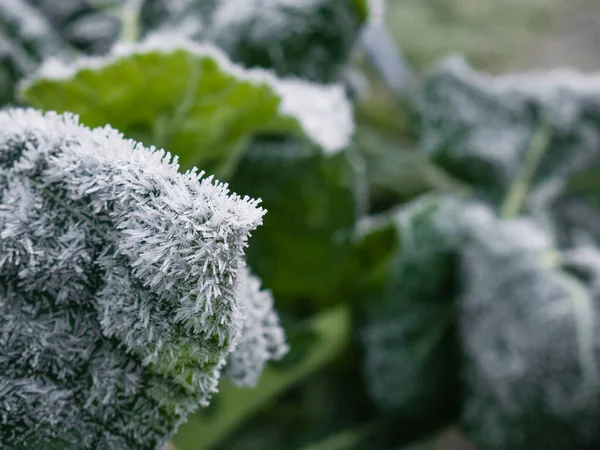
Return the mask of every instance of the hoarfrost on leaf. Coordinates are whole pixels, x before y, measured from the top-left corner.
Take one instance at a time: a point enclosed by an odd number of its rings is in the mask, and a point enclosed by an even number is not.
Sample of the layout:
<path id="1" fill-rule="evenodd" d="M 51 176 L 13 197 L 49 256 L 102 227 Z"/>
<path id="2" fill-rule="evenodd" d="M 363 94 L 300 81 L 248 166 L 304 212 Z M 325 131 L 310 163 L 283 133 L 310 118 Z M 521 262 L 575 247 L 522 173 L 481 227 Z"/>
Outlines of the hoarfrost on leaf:
<path id="1" fill-rule="evenodd" d="M 406 420 L 426 426 L 437 426 L 453 419 L 458 410 L 458 400 L 455 396 L 458 384 L 458 347 L 455 334 L 456 312 L 455 296 L 457 287 L 455 281 L 455 267 L 463 229 L 461 218 L 467 205 L 455 199 L 435 196 L 424 196 L 406 205 L 389 218 L 396 231 L 398 243 L 388 265 L 388 272 L 381 286 L 370 290 L 368 299 L 365 303 L 361 337 L 365 355 L 364 370 L 368 391 L 377 406 Z"/>
<path id="2" fill-rule="evenodd" d="M 461 252 L 460 338 L 463 357 L 463 381 L 465 400 L 463 411 L 463 422 L 469 435 L 477 445 L 490 450 L 503 450 L 509 448 L 517 450 L 592 448 L 599 438 L 596 418 L 600 412 L 600 349 L 597 288 L 599 254 L 574 255 L 563 269 L 553 257 L 552 241 L 540 227 L 529 218 L 502 222 L 490 212 L 469 218 L 469 237 Z"/>
<path id="3" fill-rule="evenodd" d="M 458 58 L 452 57 L 445 60 L 427 77 L 415 96 L 414 103 L 419 123 L 421 147 L 447 170 L 471 183 L 495 201 L 502 199 L 525 165 L 531 162 L 531 154 L 539 151 L 531 168 L 530 188 L 537 188 L 549 183 L 564 183 L 567 177 L 583 169 L 592 161 L 597 159 L 600 146 L 600 123 L 597 119 L 600 111 L 600 74 L 584 74 L 569 70 L 557 70 L 546 73 L 535 73 L 494 77 L 477 73 Z M 547 136 L 540 150 L 535 148 L 536 137 L 541 131 Z"/>
<path id="4" fill-rule="evenodd" d="M 167 153 L 127 140 L 111 127 L 92 129 L 79 125 L 76 116 L 19 109 L 0 111 L 0 359 L 5 367 L 0 380 L 0 442 L 3 448 L 84 448 L 156 449 L 199 404 L 206 404 L 215 388 L 228 354 L 235 348 L 244 324 L 238 290 L 238 276 L 250 233 L 261 223 L 264 212 L 254 200 L 229 193 L 228 187 L 192 170 L 181 174 L 176 160 Z"/>
<path id="5" fill-rule="evenodd" d="M 225 0 L 214 3 L 213 9 L 205 14 L 206 28 L 202 36 L 213 42 L 229 54 L 232 59 L 248 67 L 262 67 L 272 69 L 281 76 L 293 75 L 314 81 L 329 82 L 339 79 L 370 9 L 363 0 Z"/>
<path id="6" fill-rule="evenodd" d="M 281 359 L 288 352 L 288 347 L 285 341 L 285 334 L 279 323 L 279 319 L 273 308 L 274 301 L 270 291 L 261 290 L 260 280 L 245 268 L 239 273 L 238 295 L 244 323 L 241 337 L 234 351 L 229 354 L 226 369 L 227 376 L 237 385 L 251 387 L 255 386 L 265 366 L 268 361 Z"/>
<path id="7" fill-rule="evenodd" d="M 44 57 L 64 51 L 66 46 L 47 19 L 41 12 L 23 0 L 0 0 L 0 105 L 14 100 L 14 89 L 17 82 L 22 76 L 33 71 Z"/>

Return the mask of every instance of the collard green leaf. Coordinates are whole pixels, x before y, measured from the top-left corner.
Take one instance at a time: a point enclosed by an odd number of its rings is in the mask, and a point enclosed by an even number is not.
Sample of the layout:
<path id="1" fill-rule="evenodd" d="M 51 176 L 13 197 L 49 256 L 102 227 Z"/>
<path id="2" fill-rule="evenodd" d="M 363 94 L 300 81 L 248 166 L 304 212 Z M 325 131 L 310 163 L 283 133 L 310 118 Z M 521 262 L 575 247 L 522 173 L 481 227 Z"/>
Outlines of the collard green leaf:
<path id="1" fill-rule="evenodd" d="M 353 0 L 306 0 L 294 2 L 285 1 L 265 2 L 244 0 L 227 0 L 219 3 L 208 20 L 208 36 L 235 60 L 249 67 L 265 67 L 272 68 L 280 75 L 294 75 L 315 81 L 331 81 L 339 77 L 339 71 L 346 63 L 360 30 L 364 12 Z"/>
<path id="2" fill-rule="evenodd" d="M 545 73 L 494 77 L 477 73 L 460 60 L 450 58 L 442 63 L 427 77 L 415 96 L 414 105 L 419 123 L 420 145 L 435 161 L 455 175 L 471 183 L 498 204 L 513 187 L 526 191 L 552 183 L 564 183 L 569 175 L 583 168 L 591 161 L 597 158 L 600 147 L 600 77 L 564 70 Z"/>
<path id="3" fill-rule="evenodd" d="M 259 197 L 269 212 L 264 221 L 262 230 L 253 234 L 252 245 L 247 255 L 250 266 L 268 288 L 273 290 L 276 297 L 325 296 L 339 283 L 352 248 L 351 235 L 363 202 L 359 188 L 363 183 L 361 170 L 356 166 L 361 163 L 347 150 L 330 156 L 325 155 L 318 149 L 300 140 L 286 137 L 263 137 L 252 141 L 230 182 L 232 190 Z"/>
<path id="4" fill-rule="evenodd" d="M 364 371 L 368 388 L 375 403 L 382 409 L 398 415 L 426 432 L 452 419 L 457 413 L 457 364 L 458 352 L 454 335 L 456 318 L 455 297 L 455 271 L 457 251 L 461 240 L 461 218 L 462 203 L 457 200 L 425 195 L 405 207 L 392 219 L 397 231 L 399 244 L 389 265 L 387 279 L 379 290 L 374 290 L 363 300 L 364 316 L 361 334 L 365 354 Z"/>
<path id="5" fill-rule="evenodd" d="M 279 80 L 270 73 L 259 69 L 247 70 L 233 64 L 215 47 L 179 40 L 174 36 L 159 35 L 137 44 L 123 44 L 114 48 L 112 54 L 105 58 L 84 58 L 68 66 L 52 60 L 22 87 L 23 97 L 34 106 L 47 110 L 70 111 L 79 115 L 82 122 L 90 126 L 100 126 L 109 123 L 129 137 L 167 150 L 179 157 L 180 164 L 186 168 L 197 165 L 203 169 L 227 172 L 237 159 L 252 135 L 260 131 L 284 132 L 306 137 L 329 152 L 336 152 L 348 145 L 353 131 L 352 111 L 341 86 L 319 86 L 293 79 Z"/>
<path id="6" fill-rule="evenodd" d="M 186 0 L 175 6 L 164 0 L 150 0 L 144 8 L 147 26 L 172 29 L 176 28 L 196 40 L 209 40 L 221 48 L 235 61 L 247 67 L 259 67 L 272 69 L 280 76 L 295 76 L 314 81 L 329 82 L 340 78 L 340 71 L 346 63 L 363 24 L 371 13 L 373 3 L 381 3 L 364 0 L 300 0 L 296 1 L 280 0 L 266 2 L 254 0 Z"/>
<path id="7" fill-rule="evenodd" d="M 464 395 L 463 420 L 466 430 L 479 447 L 492 450 L 581 449 L 597 448 L 600 442 L 597 420 L 600 414 L 600 330 L 597 281 L 600 257 L 596 254 L 593 265 L 580 256 L 569 261 L 569 272 L 558 267 L 549 237 L 529 219 L 502 222 L 489 211 L 469 216 L 470 233 L 461 257 L 463 291 L 460 300 L 460 331 L 463 356 L 463 381 Z"/>

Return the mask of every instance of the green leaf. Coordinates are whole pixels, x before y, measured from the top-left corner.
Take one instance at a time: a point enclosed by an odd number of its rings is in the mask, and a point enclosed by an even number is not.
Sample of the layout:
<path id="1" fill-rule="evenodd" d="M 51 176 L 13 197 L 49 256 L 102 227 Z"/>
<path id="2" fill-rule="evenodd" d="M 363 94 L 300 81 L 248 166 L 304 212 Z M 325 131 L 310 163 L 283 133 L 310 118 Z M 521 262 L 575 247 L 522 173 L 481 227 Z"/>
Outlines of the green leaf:
<path id="1" fill-rule="evenodd" d="M 560 192 L 560 186 L 574 173 L 586 168 L 589 163 L 598 157 L 600 144 L 600 76 L 567 71 L 558 71 L 536 74 L 495 77 L 477 73 L 460 60 L 450 58 L 441 63 L 425 80 L 414 97 L 414 104 L 420 135 L 420 147 L 439 164 L 451 173 L 469 183 L 498 205 L 504 201 L 508 216 L 514 215 L 523 206 L 530 206 L 535 193 L 544 194 L 549 186 L 558 186 L 548 198 L 541 198 L 545 203 Z"/>
<path id="2" fill-rule="evenodd" d="M 167 36 L 157 36 L 142 43 L 117 45 L 110 56 L 103 58 L 85 58 L 67 66 L 55 61 L 49 62 L 21 88 L 22 95 L 32 105 L 40 109 L 75 112 L 84 124 L 94 127 L 109 123 L 128 137 L 163 148 L 179 156 L 180 164 L 185 168 L 196 166 L 226 177 L 234 167 L 251 136 L 260 131 L 288 133 L 307 138 L 332 154 L 348 145 L 353 131 L 352 111 L 341 86 L 319 86 L 297 80 L 281 80 L 262 70 L 246 70 L 233 64 L 216 48 L 180 40 Z"/>
<path id="3" fill-rule="evenodd" d="M 568 248 L 590 243 L 595 244 L 600 243 L 600 210 L 598 200 L 600 199 L 585 195 L 568 194 L 560 197 L 553 203 L 551 208 L 546 213 L 546 222 L 550 224 L 554 239 L 560 248 Z"/>
<path id="4" fill-rule="evenodd" d="M 223 439 L 241 423 L 293 385 L 332 361 L 344 351 L 350 337 L 350 315 L 348 309 L 342 306 L 313 317 L 309 324 L 316 335 L 316 340 L 309 353 L 300 361 L 284 369 L 268 368 L 264 371 L 256 388 L 252 389 L 240 389 L 226 381 L 222 382 L 214 399 L 214 410 L 202 411 L 190 417 L 180 429 L 174 440 L 178 450 L 200 450 L 209 449 Z"/>
<path id="5" fill-rule="evenodd" d="M 396 229 L 398 243 L 388 268 L 386 281 L 378 287 L 374 284 L 362 300 L 363 318 L 361 337 L 365 352 L 364 371 L 369 392 L 378 407 L 400 417 L 404 424 L 409 423 L 421 433 L 426 433 L 454 418 L 457 414 L 458 358 L 455 335 L 456 310 L 455 299 L 455 272 L 457 252 L 462 239 L 461 204 L 458 200 L 435 196 L 424 196 L 407 205 L 390 218 Z"/>
<path id="6" fill-rule="evenodd" d="M 511 449 L 518 450 L 596 448 L 600 443 L 597 419 L 600 414 L 600 328 L 597 289 L 600 272 L 600 254 L 597 249 L 591 265 L 584 257 L 561 259 L 569 264 L 562 268 L 549 236 L 529 218 L 502 222 L 490 211 L 468 216 L 469 238 L 461 253 L 462 289 L 460 300 L 460 329 L 463 366 L 464 405 L 463 420 L 467 431 L 477 445 L 489 450 Z"/>
<path id="7" fill-rule="evenodd" d="M 365 200 L 361 195 L 360 186 L 364 183 L 359 167 L 360 162 L 349 150 L 331 156 L 323 155 L 321 151 L 296 139 L 277 137 L 263 137 L 254 141 L 246 151 L 238 170 L 230 180 L 231 189 L 262 199 L 262 204 L 268 211 L 260 231 L 254 233 L 246 255 L 253 270 L 274 293 L 279 300 L 285 297 L 326 297 L 340 282 L 352 248 L 351 239 L 355 223 Z"/>
<path id="8" fill-rule="evenodd" d="M 291 75 L 314 81 L 329 82 L 339 79 L 341 72 L 348 60 L 366 17 L 369 12 L 367 2 L 363 0 L 322 0 L 293 2 L 278 0 L 267 3 L 254 0 L 229 0 L 220 2 L 213 2 L 214 8 L 204 16 L 204 28 L 201 34 L 203 38 L 212 41 L 227 52 L 231 58 L 247 67 L 261 67 L 273 69 L 280 76 Z"/>

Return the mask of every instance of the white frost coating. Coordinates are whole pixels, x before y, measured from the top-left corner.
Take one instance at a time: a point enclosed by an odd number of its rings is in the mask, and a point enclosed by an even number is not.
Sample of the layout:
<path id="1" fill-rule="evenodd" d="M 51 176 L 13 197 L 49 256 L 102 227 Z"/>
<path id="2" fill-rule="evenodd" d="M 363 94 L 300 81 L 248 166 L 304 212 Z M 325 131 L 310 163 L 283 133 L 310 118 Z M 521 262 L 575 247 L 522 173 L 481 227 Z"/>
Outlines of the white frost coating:
<path id="1" fill-rule="evenodd" d="M 260 280 L 249 272 L 248 268 L 243 268 L 239 273 L 238 289 L 237 294 L 240 301 L 240 307 L 244 316 L 244 323 L 241 337 L 234 351 L 229 354 L 226 369 L 226 374 L 236 385 L 251 387 L 255 386 L 265 366 L 268 361 L 281 359 L 288 351 L 284 331 L 280 324 L 278 316 L 273 308 L 274 301 L 270 291 L 261 290 Z"/>
<path id="2" fill-rule="evenodd" d="M 273 33 L 276 33 L 281 27 L 289 25 L 287 17 L 293 10 L 301 11 L 313 9 L 320 4 L 325 3 L 324 0 L 247 0 L 243 1 L 237 0 L 222 0 L 212 16 L 211 21 L 211 27 L 214 29 L 232 29 L 238 26 L 248 23 L 250 18 L 258 17 L 262 18 L 261 23 L 266 26 L 256 30 L 262 37 L 266 38 Z M 254 38 L 261 38 L 255 35 Z"/>
<path id="3" fill-rule="evenodd" d="M 461 250 L 461 294 L 459 298 L 459 333 L 463 355 L 462 378 L 464 387 L 463 421 L 472 432 L 472 438 L 481 448 L 526 450 L 588 448 L 590 442 L 598 442 L 597 427 L 599 389 L 598 376 L 600 352 L 596 302 L 584 284 L 566 272 L 553 268 L 543 256 L 549 249 L 544 242 L 551 242 L 543 229 L 529 219 L 503 221 L 490 213 L 487 217 L 482 214 L 472 217 L 469 240 Z M 596 269 L 583 260 L 588 269 Z"/>
<path id="4" fill-rule="evenodd" d="M 600 95 L 600 73 L 584 73 L 571 68 L 557 68 L 543 72 L 533 71 L 514 74 L 492 75 L 476 72 L 461 57 L 453 56 L 443 61 L 441 66 L 464 79 L 469 79 L 469 82 L 483 90 L 490 90 L 499 94 L 509 94 L 509 93 L 538 96 L 543 99 L 560 88 L 569 91 L 574 94 L 591 94 Z"/>
<path id="5" fill-rule="evenodd" d="M 585 74 L 563 69 L 544 74 L 533 73 L 498 76 L 477 73 L 460 58 L 452 57 L 445 60 L 426 78 L 413 101 L 420 117 L 420 147 L 451 172 L 470 180 L 492 197 L 499 199 L 510 187 L 534 145 L 544 144 L 543 154 L 534 174 L 529 192 L 537 196 L 536 201 L 546 202 L 551 199 L 555 185 L 598 159 L 600 136 L 597 117 L 600 110 L 600 74 Z M 539 197 L 534 193 L 537 189 L 545 190 Z"/>
<path id="6" fill-rule="evenodd" d="M 320 86 L 299 80 L 289 79 L 284 79 L 272 86 L 281 97 L 282 101 L 280 108 L 282 113 L 296 117 L 306 132 L 313 140 L 321 145 L 325 151 L 332 153 L 343 149 L 349 145 L 354 131 L 354 122 L 352 108 L 341 85 Z"/>
<path id="7" fill-rule="evenodd" d="M 115 45 L 109 55 L 103 56 L 82 57 L 73 63 L 68 64 L 56 59 L 48 59 L 35 74 L 21 84 L 21 91 L 25 90 L 36 79 L 67 80 L 84 70 L 97 70 L 114 63 L 120 59 L 136 54 L 157 52 L 168 53 L 184 51 L 200 58 L 213 58 L 221 69 L 239 79 L 257 84 L 266 84 L 281 97 L 279 109 L 281 114 L 293 117 L 298 121 L 306 135 L 327 153 L 335 153 L 344 149 L 350 144 L 355 130 L 352 107 L 345 94 L 343 86 L 338 84 L 320 85 L 292 78 L 279 79 L 271 71 L 256 68 L 247 69 L 234 63 L 220 50 L 211 44 L 194 42 L 172 33 L 153 34 L 142 42 L 137 43 L 121 42 Z"/>
<path id="8" fill-rule="evenodd" d="M 79 125 L 76 115 L 45 113 L 30 109 L 0 110 L 0 362 L 0 448 L 47 448 L 42 443 L 64 436 L 77 443 L 63 448 L 99 449 L 106 448 L 153 450 L 173 432 L 189 412 L 206 403 L 215 389 L 228 354 L 234 349 L 245 326 L 238 293 L 237 280 L 251 232 L 259 225 L 265 212 L 255 200 L 230 193 L 228 187 L 193 170 L 182 173 L 171 155 L 126 139 L 110 126 L 92 129 Z M 110 431 L 119 439 L 127 437 L 128 445 L 97 446 L 99 438 Z M 68 401 L 58 403 L 49 392 L 62 390 Z"/>

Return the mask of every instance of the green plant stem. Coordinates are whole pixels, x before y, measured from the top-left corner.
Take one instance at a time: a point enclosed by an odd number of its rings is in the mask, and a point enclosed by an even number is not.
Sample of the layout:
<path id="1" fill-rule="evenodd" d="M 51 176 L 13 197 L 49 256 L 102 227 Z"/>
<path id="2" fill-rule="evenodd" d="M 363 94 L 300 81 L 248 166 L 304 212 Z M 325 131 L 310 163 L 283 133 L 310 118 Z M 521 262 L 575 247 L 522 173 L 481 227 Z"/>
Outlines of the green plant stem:
<path id="1" fill-rule="evenodd" d="M 345 430 L 332 436 L 330 436 L 323 440 L 304 447 L 300 450 L 346 450 L 353 448 L 362 443 L 375 434 L 385 425 L 382 421 L 372 422 L 364 425 Z"/>
<path id="2" fill-rule="evenodd" d="M 467 197 L 471 194 L 471 190 L 465 185 L 451 176 L 446 172 L 437 166 L 433 164 L 427 159 L 421 159 L 416 162 L 416 165 L 423 178 L 433 189 L 443 193 L 453 194 L 459 197 Z"/>
<path id="3" fill-rule="evenodd" d="M 127 0 L 123 6 L 121 12 L 121 23 L 122 27 L 121 29 L 120 40 L 126 42 L 134 42 L 140 37 L 140 13 L 142 4 L 142 0 Z"/>
<path id="4" fill-rule="evenodd" d="M 557 275 L 563 286 L 569 294 L 573 309 L 573 315 L 577 332 L 578 356 L 584 383 L 590 394 L 594 392 L 600 378 L 597 368 L 597 363 L 595 353 L 594 326 L 595 320 L 595 311 L 594 307 L 595 299 L 591 296 L 589 291 L 586 286 L 581 283 L 581 281 L 566 272 L 560 271 Z"/>
<path id="5" fill-rule="evenodd" d="M 219 393 L 215 395 L 215 414 L 211 416 L 201 411 L 189 417 L 188 421 L 182 426 L 173 441 L 178 450 L 206 450 L 218 443 L 244 421 L 254 414 L 267 403 L 274 400 L 277 396 L 304 378 L 332 361 L 344 351 L 350 339 L 351 315 L 347 305 L 342 305 L 319 315 L 309 321 L 319 340 L 305 358 L 289 368 L 277 370 L 273 368 L 265 369 L 257 386 L 251 389 L 237 387 L 226 380 L 221 381 Z"/>
<path id="6" fill-rule="evenodd" d="M 539 125 L 533 136 L 523 164 L 510 187 L 506 196 L 501 206 L 500 215 L 502 218 L 507 220 L 516 217 L 520 212 L 534 178 L 537 169 L 543 157 L 549 146 L 551 135 L 549 127 Z"/>

